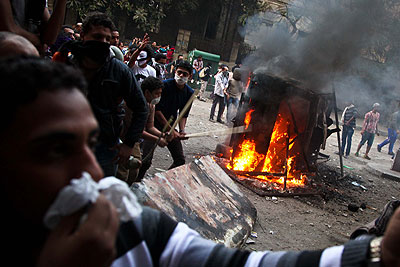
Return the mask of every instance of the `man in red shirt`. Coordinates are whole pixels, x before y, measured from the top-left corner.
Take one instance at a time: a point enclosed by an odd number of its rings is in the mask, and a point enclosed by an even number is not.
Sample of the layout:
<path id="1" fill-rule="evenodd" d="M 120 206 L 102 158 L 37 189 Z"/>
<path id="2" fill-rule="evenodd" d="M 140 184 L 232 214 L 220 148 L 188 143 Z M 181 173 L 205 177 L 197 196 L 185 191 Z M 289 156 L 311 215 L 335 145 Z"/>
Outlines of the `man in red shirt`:
<path id="1" fill-rule="evenodd" d="M 374 139 L 375 134 L 376 132 L 379 137 L 378 125 L 380 114 L 378 111 L 380 105 L 379 103 L 375 103 L 374 105 L 373 103 L 373 109 L 369 112 L 365 114 L 365 117 L 361 133 L 362 134 L 362 138 L 358 146 L 357 151 L 354 156 L 359 156 L 359 152 L 362 146 L 368 141 L 366 152 L 364 156 L 364 158 L 369 160 L 371 159 L 368 155 L 369 152 L 372 146 Z"/>

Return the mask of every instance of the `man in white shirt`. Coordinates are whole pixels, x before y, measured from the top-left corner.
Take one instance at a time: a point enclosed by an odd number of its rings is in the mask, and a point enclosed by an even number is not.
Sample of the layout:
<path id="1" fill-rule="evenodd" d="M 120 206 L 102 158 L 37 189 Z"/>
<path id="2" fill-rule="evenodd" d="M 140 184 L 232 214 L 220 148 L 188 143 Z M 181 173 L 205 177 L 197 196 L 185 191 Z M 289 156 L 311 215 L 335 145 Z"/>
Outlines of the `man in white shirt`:
<path id="1" fill-rule="evenodd" d="M 141 84 L 144 79 L 149 76 L 156 77 L 156 71 L 154 68 L 147 64 L 151 59 L 152 57 L 152 52 L 151 48 L 147 46 L 149 39 L 148 35 L 146 34 L 143 39 L 142 43 L 140 45 L 133 53 L 129 61 L 128 65 L 132 70 L 134 74 L 137 81 Z"/>
<path id="2" fill-rule="evenodd" d="M 225 105 L 224 92 L 226 89 L 228 85 L 228 79 L 225 73 L 228 71 L 228 67 L 222 66 L 221 70 L 215 75 L 215 80 L 214 97 L 212 106 L 210 114 L 210 121 L 214 122 L 214 115 L 217 104 L 219 105 L 219 108 L 217 118 L 217 122 L 224 124 L 222 123 L 224 123 L 221 118 L 222 115 L 224 111 Z"/>

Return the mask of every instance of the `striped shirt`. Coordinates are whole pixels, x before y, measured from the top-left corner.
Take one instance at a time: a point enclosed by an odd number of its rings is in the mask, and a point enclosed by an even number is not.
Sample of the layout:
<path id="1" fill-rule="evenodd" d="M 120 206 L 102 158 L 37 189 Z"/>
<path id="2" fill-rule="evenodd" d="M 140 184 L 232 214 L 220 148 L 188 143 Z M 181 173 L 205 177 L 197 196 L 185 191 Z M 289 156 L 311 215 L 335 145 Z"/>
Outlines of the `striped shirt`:
<path id="1" fill-rule="evenodd" d="M 346 107 L 344 111 L 343 112 L 342 119 L 342 123 L 351 127 L 354 128 L 356 127 L 356 117 L 358 112 L 354 105 L 349 105 L 351 106 Z"/>
<path id="2" fill-rule="evenodd" d="M 140 217 L 134 221 L 129 221 L 121 224 L 117 239 L 117 258 L 112 262 L 112 267 L 150 267 L 154 266 L 171 267 L 189 266 L 194 267 L 200 266 L 205 267 L 289 267 L 312 266 L 328 267 L 351 266 L 364 266 L 368 253 L 369 244 L 372 237 L 367 237 L 362 240 L 353 240 L 341 246 L 330 247 L 324 250 L 312 251 L 286 251 L 276 252 L 268 251 L 252 252 L 238 249 L 228 248 L 221 244 L 217 244 L 203 238 L 196 232 L 183 223 L 178 223 L 165 214 L 143 206 L 143 211 Z"/>

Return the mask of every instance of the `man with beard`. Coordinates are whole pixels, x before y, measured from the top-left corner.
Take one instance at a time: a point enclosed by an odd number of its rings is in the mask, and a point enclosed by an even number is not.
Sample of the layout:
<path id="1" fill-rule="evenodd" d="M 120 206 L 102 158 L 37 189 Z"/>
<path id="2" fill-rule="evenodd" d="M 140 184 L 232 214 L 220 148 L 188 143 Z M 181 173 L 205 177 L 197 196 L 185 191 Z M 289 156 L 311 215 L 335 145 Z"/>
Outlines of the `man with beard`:
<path id="1" fill-rule="evenodd" d="M 144 128 L 147 117 L 147 105 L 142 92 L 131 70 L 122 62 L 114 57 L 111 57 L 110 48 L 110 43 L 114 25 L 108 16 L 102 13 L 96 12 L 88 15 L 83 23 L 83 26 L 81 34 L 82 42 L 78 42 L 67 44 L 68 49 L 63 49 L 71 51 L 73 57 L 72 62 L 81 69 L 89 84 L 87 96 L 100 127 L 99 141 L 96 147 L 96 157 L 106 176 L 115 176 L 118 164 L 127 164 L 131 156 L 135 150 L 135 145 L 138 141 Z M 124 103 L 132 112 L 131 120 L 124 132 L 123 142 L 120 142 L 121 133 L 124 125 L 123 122 L 125 111 L 123 107 Z"/>
<path id="2" fill-rule="evenodd" d="M 120 41 L 119 37 L 119 33 L 117 30 L 113 30 L 115 31 L 112 31 L 112 34 L 110 42 L 110 47 L 113 54 L 116 58 L 122 61 L 124 61 L 124 56 L 120 48 L 119 47 Z"/>

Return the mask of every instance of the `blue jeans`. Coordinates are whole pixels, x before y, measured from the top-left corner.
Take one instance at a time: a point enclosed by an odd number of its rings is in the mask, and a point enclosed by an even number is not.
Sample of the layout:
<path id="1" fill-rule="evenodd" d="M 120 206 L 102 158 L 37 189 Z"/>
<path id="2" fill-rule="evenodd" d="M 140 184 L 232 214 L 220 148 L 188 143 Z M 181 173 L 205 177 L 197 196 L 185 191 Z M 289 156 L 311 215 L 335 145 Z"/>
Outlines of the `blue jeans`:
<path id="1" fill-rule="evenodd" d="M 229 123 L 233 120 L 236 115 L 237 109 L 239 105 L 239 100 L 240 99 L 231 97 L 228 99 L 227 108 L 227 113 L 226 115 L 227 119 L 227 123 Z"/>
<path id="2" fill-rule="evenodd" d="M 352 141 L 352 137 L 354 132 L 354 130 L 351 126 L 343 125 L 342 136 L 342 153 L 348 156 L 350 153 Z M 347 142 L 347 148 L 345 152 L 345 150 L 346 144 Z"/>
<path id="3" fill-rule="evenodd" d="M 117 150 L 110 150 L 112 149 L 105 144 L 100 142 L 96 145 L 95 150 L 95 155 L 97 160 L 103 171 L 105 176 L 103 177 L 112 176 L 116 176 L 117 170 L 118 165 L 117 164 L 114 160 L 118 153 Z"/>
<path id="4" fill-rule="evenodd" d="M 395 143 L 397 139 L 397 134 L 396 130 L 389 128 L 388 129 L 388 138 L 385 140 L 380 144 L 377 146 L 381 149 L 384 146 L 389 143 L 389 153 L 393 153 L 393 148 Z"/>

